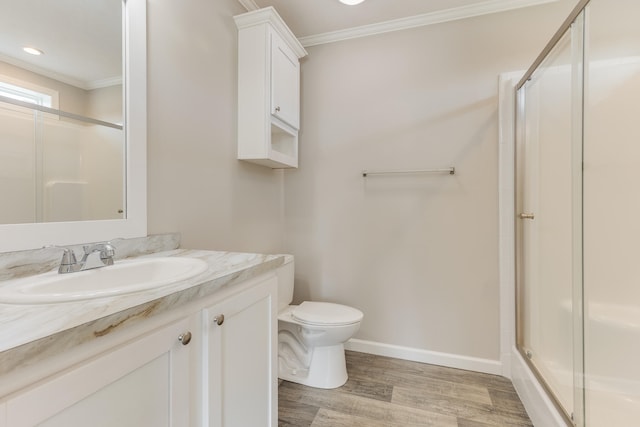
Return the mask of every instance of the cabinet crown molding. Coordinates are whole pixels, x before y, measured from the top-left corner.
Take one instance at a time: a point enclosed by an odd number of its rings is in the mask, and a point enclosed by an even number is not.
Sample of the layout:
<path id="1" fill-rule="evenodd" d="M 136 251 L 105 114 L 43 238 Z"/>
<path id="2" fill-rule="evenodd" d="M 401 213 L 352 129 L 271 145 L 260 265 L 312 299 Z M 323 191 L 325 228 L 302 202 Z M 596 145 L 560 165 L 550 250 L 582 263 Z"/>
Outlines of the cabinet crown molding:
<path id="1" fill-rule="evenodd" d="M 233 17 L 239 30 L 267 23 L 271 24 L 279 33 L 284 40 L 300 59 L 308 54 L 308 53 L 277 12 L 274 7 L 271 6 L 246 13 Z"/>

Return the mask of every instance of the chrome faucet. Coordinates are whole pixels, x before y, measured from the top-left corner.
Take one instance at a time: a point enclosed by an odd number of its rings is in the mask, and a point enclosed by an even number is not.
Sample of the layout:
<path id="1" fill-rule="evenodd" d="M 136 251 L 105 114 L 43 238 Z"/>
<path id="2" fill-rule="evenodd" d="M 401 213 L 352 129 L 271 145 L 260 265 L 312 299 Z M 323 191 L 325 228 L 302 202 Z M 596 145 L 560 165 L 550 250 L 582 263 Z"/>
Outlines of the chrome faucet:
<path id="1" fill-rule="evenodd" d="M 110 242 L 105 242 L 92 245 L 83 246 L 84 254 L 81 260 L 78 263 L 74 250 L 67 248 L 63 248 L 64 252 L 62 258 L 58 271 L 61 274 L 71 273 L 81 271 L 113 265 L 114 263 L 115 249 Z M 99 261 L 90 261 L 97 257 L 91 257 L 95 253 L 99 253 Z"/>

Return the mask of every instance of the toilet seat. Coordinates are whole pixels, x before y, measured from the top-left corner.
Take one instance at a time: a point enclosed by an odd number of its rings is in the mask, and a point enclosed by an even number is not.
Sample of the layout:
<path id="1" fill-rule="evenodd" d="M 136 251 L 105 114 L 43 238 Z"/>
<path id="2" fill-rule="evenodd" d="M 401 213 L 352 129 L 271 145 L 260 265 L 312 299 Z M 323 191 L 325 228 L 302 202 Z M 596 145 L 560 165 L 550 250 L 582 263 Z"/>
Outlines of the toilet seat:
<path id="1" fill-rule="evenodd" d="M 312 302 L 306 301 L 293 309 L 291 313 L 292 318 L 301 323 L 311 325 L 320 325 L 335 326 L 348 325 L 358 323 L 363 319 L 363 312 L 354 308 L 338 304 L 322 302 Z"/>

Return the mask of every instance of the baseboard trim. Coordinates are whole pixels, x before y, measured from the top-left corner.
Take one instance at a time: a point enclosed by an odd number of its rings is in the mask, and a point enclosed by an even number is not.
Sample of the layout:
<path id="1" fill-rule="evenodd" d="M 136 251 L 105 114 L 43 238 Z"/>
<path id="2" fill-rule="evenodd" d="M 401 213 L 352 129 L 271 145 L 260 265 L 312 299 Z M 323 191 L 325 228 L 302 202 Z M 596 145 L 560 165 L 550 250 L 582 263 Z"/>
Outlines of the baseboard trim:
<path id="1" fill-rule="evenodd" d="M 514 346 L 512 352 L 511 372 L 513 384 L 532 422 L 535 426 L 556 427 L 568 427 L 563 417 L 559 412 L 527 365 L 521 355 Z"/>
<path id="2" fill-rule="evenodd" d="M 345 344 L 345 349 L 360 352 L 425 363 L 479 372 L 498 375 L 502 375 L 502 365 L 500 361 L 496 360 L 478 358 L 454 354 L 437 352 L 414 348 L 394 345 L 357 339 L 352 339 Z"/>

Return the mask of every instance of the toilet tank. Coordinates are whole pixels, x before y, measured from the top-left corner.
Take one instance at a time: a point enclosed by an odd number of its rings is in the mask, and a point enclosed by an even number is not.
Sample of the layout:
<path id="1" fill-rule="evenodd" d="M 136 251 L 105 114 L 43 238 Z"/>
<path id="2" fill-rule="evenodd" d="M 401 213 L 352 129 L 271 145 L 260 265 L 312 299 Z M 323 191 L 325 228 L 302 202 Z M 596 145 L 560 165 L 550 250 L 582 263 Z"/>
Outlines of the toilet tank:
<path id="1" fill-rule="evenodd" d="M 293 255 L 284 255 L 285 259 L 284 264 L 278 268 L 277 272 L 278 282 L 278 312 L 281 311 L 293 302 L 294 278 L 294 259 Z"/>

